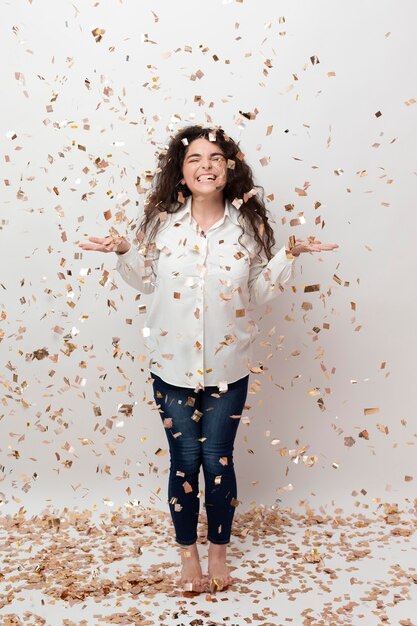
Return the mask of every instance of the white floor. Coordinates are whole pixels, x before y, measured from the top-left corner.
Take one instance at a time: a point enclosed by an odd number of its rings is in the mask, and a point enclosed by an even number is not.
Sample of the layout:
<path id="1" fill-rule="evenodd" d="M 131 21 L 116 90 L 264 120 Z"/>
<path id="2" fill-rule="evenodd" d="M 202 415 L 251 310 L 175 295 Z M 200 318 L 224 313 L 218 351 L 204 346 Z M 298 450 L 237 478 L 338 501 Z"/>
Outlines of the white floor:
<path id="1" fill-rule="evenodd" d="M 392 625 L 417 626 L 417 568 L 416 511 L 408 504 L 401 508 L 364 510 L 346 514 L 340 509 L 325 515 L 255 507 L 249 511 L 235 515 L 228 563 L 236 580 L 233 586 L 221 593 L 196 595 L 178 592 L 172 582 L 178 573 L 179 559 L 169 516 L 166 511 L 145 511 L 141 509 L 109 513 L 50 511 L 36 516 L 3 514 L 0 523 L 0 623 L 4 626 L 22 624 L 56 626 L 119 624 L 158 624 L 162 626 L 206 626 L 214 624 L 280 626 L 358 625 L 375 626 Z M 206 519 L 201 513 L 199 548 L 203 570 L 207 571 Z"/>

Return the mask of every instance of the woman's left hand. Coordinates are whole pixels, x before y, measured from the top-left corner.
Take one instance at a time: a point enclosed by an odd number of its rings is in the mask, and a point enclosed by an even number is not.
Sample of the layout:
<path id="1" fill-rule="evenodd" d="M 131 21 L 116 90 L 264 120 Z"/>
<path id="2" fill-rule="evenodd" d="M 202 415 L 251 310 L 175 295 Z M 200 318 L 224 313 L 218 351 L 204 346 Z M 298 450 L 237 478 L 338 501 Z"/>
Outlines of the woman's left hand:
<path id="1" fill-rule="evenodd" d="M 308 240 L 296 239 L 294 247 L 289 251 L 296 257 L 301 253 L 306 252 L 311 253 L 315 251 L 321 251 L 332 250 L 340 246 L 337 244 L 325 244 L 318 240 L 316 240 L 314 236 L 309 236 Z"/>

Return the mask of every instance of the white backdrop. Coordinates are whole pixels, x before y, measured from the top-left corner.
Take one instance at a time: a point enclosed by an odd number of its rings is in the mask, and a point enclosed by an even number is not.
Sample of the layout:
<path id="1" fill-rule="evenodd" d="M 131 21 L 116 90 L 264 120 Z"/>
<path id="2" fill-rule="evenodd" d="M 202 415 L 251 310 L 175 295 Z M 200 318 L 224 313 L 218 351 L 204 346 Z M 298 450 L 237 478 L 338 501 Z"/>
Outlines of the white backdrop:
<path id="1" fill-rule="evenodd" d="M 76 244 L 91 235 L 104 236 L 112 225 L 122 233 L 133 227 L 138 214 L 138 176 L 142 188 L 150 187 L 145 175 L 155 168 L 155 154 L 179 128 L 192 123 L 221 125 L 240 145 L 267 197 L 278 240 L 284 244 L 290 234 L 339 243 L 338 251 L 301 256 L 296 279 L 272 304 L 255 310 L 262 327 L 254 353 L 267 369 L 263 375 L 251 374 L 251 389 L 234 448 L 241 511 L 254 502 L 296 507 L 305 500 L 316 506 L 334 502 L 353 509 L 356 501 L 397 501 L 415 496 L 416 443 L 413 375 L 417 372 L 416 301 L 414 286 L 416 162 L 415 4 L 411 2 L 331 1 L 270 2 L 257 0 L 109 1 L 20 0 L 2 4 L 1 205 L 0 351 L 1 355 L 0 458 L 3 513 L 25 508 L 36 512 L 46 505 L 115 508 L 133 500 L 167 511 L 167 442 L 146 375 L 139 306 L 149 301 L 120 280 L 114 255 L 82 251 Z M 305 285 L 320 284 L 320 291 L 304 293 Z"/>

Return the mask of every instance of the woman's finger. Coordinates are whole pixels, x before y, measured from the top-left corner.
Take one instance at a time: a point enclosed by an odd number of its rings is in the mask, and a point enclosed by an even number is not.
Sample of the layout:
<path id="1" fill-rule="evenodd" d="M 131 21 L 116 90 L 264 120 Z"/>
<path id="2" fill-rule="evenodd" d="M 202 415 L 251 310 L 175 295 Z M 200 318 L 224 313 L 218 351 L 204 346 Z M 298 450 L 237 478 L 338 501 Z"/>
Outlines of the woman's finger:
<path id="1" fill-rule="evenodd" d="M 78 244 L 82 249 L 83 250 L 88 250 L 97 251 L 108 252 L 113 250 L 108 246 L 106 247 L 105 245 L 101 244 L 96 244 L 90 243 L 92 244 L 86 243 L 82 243 Z"/>
<path id="2" fill-rule="evenodd" d="M 106 238 L 94 237 L 88 237 L 89 241 L 91 241 L 95 243 L 104 243 L 104 242 Z"/>

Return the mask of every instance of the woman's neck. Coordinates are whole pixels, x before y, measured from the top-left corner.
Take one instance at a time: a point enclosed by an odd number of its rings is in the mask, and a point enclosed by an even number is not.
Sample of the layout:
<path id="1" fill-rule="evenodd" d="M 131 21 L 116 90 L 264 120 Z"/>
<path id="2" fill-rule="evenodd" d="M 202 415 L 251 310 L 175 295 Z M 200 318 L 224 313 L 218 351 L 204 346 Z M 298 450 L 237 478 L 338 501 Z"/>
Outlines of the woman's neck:
<path id="1" fill-rule="evenodd" d="M 222 195 L 212 196 L 199 196 L 193 195 L 191 203 L 191 212 L 194 218 L 199 222 L 209 222 L 215 219 L 220 219 L 224 212 L 225 205 L 225 201 Z"/>

